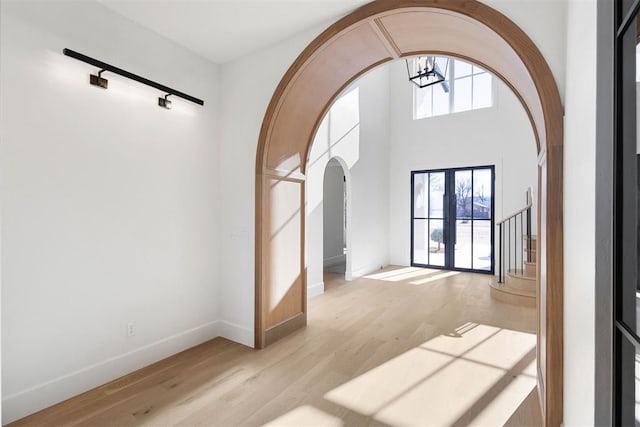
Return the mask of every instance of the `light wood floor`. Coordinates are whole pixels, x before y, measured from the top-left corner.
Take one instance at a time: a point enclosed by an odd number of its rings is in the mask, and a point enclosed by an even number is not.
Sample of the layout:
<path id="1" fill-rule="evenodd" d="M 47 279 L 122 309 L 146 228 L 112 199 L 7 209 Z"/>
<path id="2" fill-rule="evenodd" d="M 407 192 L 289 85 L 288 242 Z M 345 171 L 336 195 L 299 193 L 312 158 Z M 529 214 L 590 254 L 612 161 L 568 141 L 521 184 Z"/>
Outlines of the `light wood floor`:
<path id="1" fill-rule="evenodd" d="M 19 421 L 14 425 L 207 425 L 226 426 L 249 425 L 331 426 L 440 425 L 533 426 L 541 424 L 535 382 L 535 311 L 491 300 L 488 285 L 489 276 L 397 267 L 392 267 L 353 282 L 335 281 L 327 286 L 327 292 L 309 301 L 308 326 L 259 352 L 221 338 L 210 341 Z"/>

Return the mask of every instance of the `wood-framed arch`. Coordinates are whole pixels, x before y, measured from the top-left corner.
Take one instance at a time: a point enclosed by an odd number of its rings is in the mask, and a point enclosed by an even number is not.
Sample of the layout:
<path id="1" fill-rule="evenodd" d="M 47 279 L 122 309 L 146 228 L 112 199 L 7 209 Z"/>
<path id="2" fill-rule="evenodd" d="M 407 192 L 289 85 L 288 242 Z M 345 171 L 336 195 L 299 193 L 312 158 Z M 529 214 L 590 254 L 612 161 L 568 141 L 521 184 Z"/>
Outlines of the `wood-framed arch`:
<path id="1" fill-rule="evenodd" d="M 475 0 L 377 0 L 362 7 L 333 24 L 308 45 L 284 75 L 269 104 L 260 132 L 256 166 L 255 347 L 262 348 L 306 323 L 306 289 L 304 208 L 305 204 L 305 171 L 308 152 L 319 123 L 337 95 L 356 78 L 378 65 L 395 59 L 422 53 L 449 54 L 470 60 L 490 70 L 510 87 L 520 100 L 531 121 L 537 144 L 539 169 L 538 214 L 538 385 L 545 424 L 556 426 L 562 423 L 563 318 L 563 110 L 558 89 L 548 64 L 532 40 L 511 20 L 497 11 Z"/>

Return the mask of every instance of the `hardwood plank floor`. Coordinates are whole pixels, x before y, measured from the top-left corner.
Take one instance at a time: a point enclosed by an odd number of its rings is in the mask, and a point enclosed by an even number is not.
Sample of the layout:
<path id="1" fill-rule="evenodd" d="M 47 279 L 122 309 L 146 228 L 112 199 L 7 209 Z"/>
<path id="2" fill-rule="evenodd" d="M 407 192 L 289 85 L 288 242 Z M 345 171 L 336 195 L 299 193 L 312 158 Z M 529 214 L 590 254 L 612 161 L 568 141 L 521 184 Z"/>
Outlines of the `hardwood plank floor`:
<path id="1" fill-rule="evenodd" d="M 482 425 L 536 426 L 541 424 L 535 381 L 535 310 L 492 301 L 487 283 L 490 276 L 401 267 L 391 267 L 350 283 L 338 278 L 328 284 L 326 293 L 308 301 L 308 326 L 260 351 L 217 338 L 16 422 L 15 426 L 38 425 L 110 426 L 133 425 L 205 425 L 218 426 L 289 425 L 293 426 Z"/>

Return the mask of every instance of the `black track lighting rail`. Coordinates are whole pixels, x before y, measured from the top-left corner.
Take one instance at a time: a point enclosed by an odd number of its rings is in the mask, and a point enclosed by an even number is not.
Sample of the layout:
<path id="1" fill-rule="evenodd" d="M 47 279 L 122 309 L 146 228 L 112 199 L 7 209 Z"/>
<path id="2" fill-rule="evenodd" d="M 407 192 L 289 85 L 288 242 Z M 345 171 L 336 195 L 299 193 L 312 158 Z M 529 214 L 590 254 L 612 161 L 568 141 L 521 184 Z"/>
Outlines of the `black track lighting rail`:
<path id="1" fill-rule="evenodd" d="M 169 95 L 176 96 L 200 105 L 204 105 L 204 101 L 180 91 L 171 88 L 148 79 L 132 73 L 112 65 L 85 55 L 70 49 L 66 48 L 62 50 L 64 55 L 65 55 L 92 65 L 101 69 L 101 72 L 108 71 L 138 82 L 157 89 Z"/>

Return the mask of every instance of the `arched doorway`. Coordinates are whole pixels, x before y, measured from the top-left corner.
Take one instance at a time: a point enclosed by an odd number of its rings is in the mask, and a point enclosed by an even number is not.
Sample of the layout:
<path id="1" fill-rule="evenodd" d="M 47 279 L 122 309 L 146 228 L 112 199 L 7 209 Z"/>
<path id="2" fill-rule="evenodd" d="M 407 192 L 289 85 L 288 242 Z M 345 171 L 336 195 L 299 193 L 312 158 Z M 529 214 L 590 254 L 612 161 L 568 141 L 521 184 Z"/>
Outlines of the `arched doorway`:
<path id="1" fill-rule="evenodd" d="M 480 65 L 502 79 L 520 99 L 531 121 L 537 144 L 538 156 L 538 303 L 538 383 L 546 425 L 559 425 L 562 421 L 562 390 L 563 234 L 562 189 L 563 111 L 558 90 L 550 69 L 541 53 L 525 33 L 504 15 L 475 0 L 421 0 L 379 0 L 366 5 L 335 23 L 313 41 L 300 55 L 286 73 L 276 90 L 266 113 L 261 130 L 256 161 L 256 283 L 255 347 L 261 348 L 306 324 L 305 220 L 304 216 L 306 160 L 311 143 L 321 120 L 337 95 L 352 81 L 370 69 L 391 60 L 423 53 L 449 55 L 467 59 Z"/>
<path id="2" fill-rule="evenodd" d="M 333 158 L 327 164 L 325 168 L 323 191 L 323 265 L 325 274 L 330 273 L 340 275 L 344 279 L 347 271 L 346 222 L 346 173 L 339 161 Z"/>

